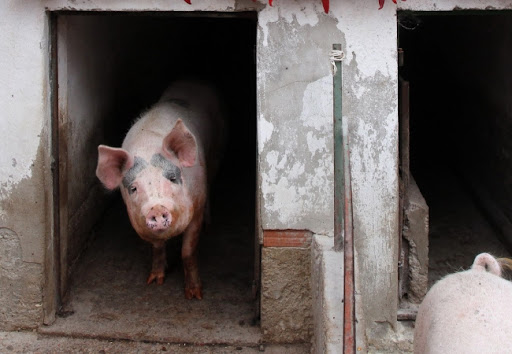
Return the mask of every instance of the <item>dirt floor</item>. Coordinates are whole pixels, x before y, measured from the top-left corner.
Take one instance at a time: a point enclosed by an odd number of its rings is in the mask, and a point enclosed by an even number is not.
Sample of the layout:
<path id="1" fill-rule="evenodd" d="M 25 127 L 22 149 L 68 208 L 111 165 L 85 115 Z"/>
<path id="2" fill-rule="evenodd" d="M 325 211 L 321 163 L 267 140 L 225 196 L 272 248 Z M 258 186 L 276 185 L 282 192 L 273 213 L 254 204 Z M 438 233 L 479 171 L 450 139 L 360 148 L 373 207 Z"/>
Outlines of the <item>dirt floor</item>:
<path id="1" fill-rule="evenodd" d="M 121 200 L 116 201 L 107 211 L 103 220 L 96 228 L 94 241 L 84 253 L 72 277 L 69 298 L 55 323 L 39 330 L 41 334 L 110 340 L 124 340 L 196 345 L 222 345 L 258 347 L 262 341 L 256 310 L 256 297 L 253 293 L 254 261 L 254 202 L 253 190 L 246 188 L 244 193 L 233 181 L 221 175 L 220 179 L 227 182 L 217 186 L 212 197 L 211 222 L 202 234 L 199 248 L 200 256 L 200 272 L 203 284 L 203 300 L 185 300 L 184 295 L 179 239 L 168 242 L 168 273 L 163 285 L 146 285 L 145 281 L 150 271 L 151 254 L 150 245 L 141 240 L 132 229 Z"/>
<path id="2" fill-rule="evenodd" d="M 483 252 L 487 252 L 500 257 L 511 257 L 497 237 L 497 233 L 486 220 L 466 188 L 459 179 L 445 168 L 440 167 L 430 169 L 436 173 L 425 174 L 418 179 L 418 184 L 429 207 L 430 228 L 429 233 L 429 288 L 435 282 L 447 274 L 466 269 L 470 267 L 476 255 Z"/>

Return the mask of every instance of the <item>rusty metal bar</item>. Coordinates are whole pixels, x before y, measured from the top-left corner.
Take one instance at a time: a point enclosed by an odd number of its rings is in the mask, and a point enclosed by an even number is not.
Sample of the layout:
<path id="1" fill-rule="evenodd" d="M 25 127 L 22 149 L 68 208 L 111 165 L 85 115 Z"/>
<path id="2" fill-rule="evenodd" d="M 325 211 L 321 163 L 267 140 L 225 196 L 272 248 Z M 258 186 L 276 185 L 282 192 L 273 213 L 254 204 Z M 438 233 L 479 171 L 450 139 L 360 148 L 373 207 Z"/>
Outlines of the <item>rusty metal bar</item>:
<path id="1" fill-rule="evenodd" d="M 49 324 L 53 323 L 55 319 L 55 314 L 61 303 L 61 294 L 60 290 L 61 286 L 60 239 L 60 207 L 59 203 L 60 199 L 59 162 L 59 147 L 58 143 L 59 139 L 58 106 L 58 69 L 57 65 L 58 57 L 58 51 L 57 38 L 58 34 L 57 19 L 55 14 L 49 14 L 50 28 L 50 75 L 49 79 L 51 91 L 50 93 L 51 101 L 51 116 L 50 121 L 51 131 L 50 135 L 51 153 L 52 193 L 53 214 L 51 243 L 48 248 L 53 254 L 48 257 L 48 263 L 52 265 L 46 271 L 46 286 L 53 289 L 46 289 L 45 293 L 53 298 L 47 302 L 48 306 L 44 310 L 45 316 L 44 323 Z"/>
<path id="2" fill-rule="evenodd" d="M 399 155 L 399 168 L 400 172 L 399 191 L 399 214 L 398 243 L 398 252 L 399 257 L 398 272 L 399 279 L 398 284 L 398 292 L 399 300 L 402 300 L 403 296 L 407 291 L 408 287 L 409 258 L 408 253 L 408 245 L 403 238 L 403 228 L 405 220 L 405 211 L 408 207 L 409 203 L 409 199 L 407 192 L 409 188 L 410 178 L 410 126 L 409 97 L 409 82 L 403 79 L 402 75 L 399 75 Z M 404 67 L 404 52 L 400 47 L 398 50 L 398 61 L 399 71 Z"/>
<path id="3" fill-rule="evenodd" d="M 351 181 L 349 151 L 348 128 L 347 124 L 344 124 L 343 134 L 344 146 L 343 145 L 345 187 L 344 200 L 344 271 L 345 269 L 344 283 L 344 354 L 356 353 L 355 332 L 355 306 L 354 261 L 353 221 L 352 214 L 352 204 Z"/>
<path id="4" fill-rule="evenodd" d="M 348 354 L 356 353 L 355 332 L 354 261 L 353 227 L 352 218 L 352 202 L 348 136 L 348 125 L 342 120 L 342 78 L 341 61 L 336 61 L 336 73 L 333 80 L 334 84 L 333 96 L 334 108 L 334 170 L 335 174 L 334 191 L 335 224 L 334 229 L 335 242 L 334 242 L 335 250 L 339 251 L 343 250 L 344 258 L 344 291 L 343 295 L 344 305 L 344 316 L 343 353 Z M 333 51 L 341 51 L 341 44 L 333 44 Z"/>
<path id="5" fill-rule="evenodd" d="M 399 309 L 397 313 L 397 320 L 400 321 L 412 321 L 416 320 L 417 314 L 417 310 L 409 309 Z"/>

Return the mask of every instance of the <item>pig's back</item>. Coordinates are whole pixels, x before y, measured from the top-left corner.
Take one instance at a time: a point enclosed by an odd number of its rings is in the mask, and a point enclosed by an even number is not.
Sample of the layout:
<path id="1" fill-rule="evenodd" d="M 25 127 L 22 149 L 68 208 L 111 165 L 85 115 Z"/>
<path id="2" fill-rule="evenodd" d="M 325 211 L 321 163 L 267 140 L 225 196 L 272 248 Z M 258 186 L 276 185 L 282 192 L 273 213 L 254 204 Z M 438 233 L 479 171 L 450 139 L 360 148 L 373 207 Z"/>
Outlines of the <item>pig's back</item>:
<path id="1" fill-rule="evenodd" d="M 499 353 L 512 351 L 512 283 L 497 276 L 483 271 L 470 270 L 449 275 L 434 285 L 425 298 L 421 305 L 417 316 L 414 341 L 415 353 Z"/>
<path id="2" fill-rule="evenodd" d="M 186 126 L 195 137 L 198 148 L 198 153 L 201 160 L 205 158 L 205 151 L 209 153 L 217 151 L 221 148 L 224 124 L 217 97 L 213 89 L 200 83 L 183 81 L 173 84 L 165 91 L 160 100 L 140 117 L 134 124 L 126 136 L 122 147 L 128 151 L 142 155 L 151 155 L 156 151 L 161 148 L 163 139 L 171 130 L 178 119 L 182 119 Z"/>
<path id="3" fill-rule="evenodd" d="M 197 80 L 182 80 L 175 82 L 168 87 L 162 95 L 158 104 L 173 104 L 189 110 L 189 115 L 184 121 L 190 125 L 190 130 L 198 136 L 207 151 L 212 148 L 219 149 L 225 137 L 225 128 L 224 113 L 220 103 L 220 99 L 216 90 L 213 86 L 208 83 Z"/>

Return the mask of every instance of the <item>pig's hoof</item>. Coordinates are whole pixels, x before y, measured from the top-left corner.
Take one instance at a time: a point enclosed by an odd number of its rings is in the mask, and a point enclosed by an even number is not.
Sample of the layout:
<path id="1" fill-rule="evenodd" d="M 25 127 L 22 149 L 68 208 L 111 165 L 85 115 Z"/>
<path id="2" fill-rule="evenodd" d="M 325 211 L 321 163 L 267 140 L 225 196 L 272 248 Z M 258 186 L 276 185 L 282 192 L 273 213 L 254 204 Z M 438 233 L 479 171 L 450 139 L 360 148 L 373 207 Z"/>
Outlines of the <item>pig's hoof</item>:
<path id="1" fill-rule="evenodd" d="M 187 299 L 191 299 L 196 298 L 200 300 L 202 299 L 202 289 L 201 287 L 197 287 L 195 288 L 186 288 L 185 291 L 185 296 Z"/>
<path id="2" fill-rule="evenodd" d="M 150 284 L 155 280 L 158 285 L 162 285 L 164 281 L 165 276 L 163 272 L 151 272 L 147 280 L 147 284 L 149 285 Z"/>

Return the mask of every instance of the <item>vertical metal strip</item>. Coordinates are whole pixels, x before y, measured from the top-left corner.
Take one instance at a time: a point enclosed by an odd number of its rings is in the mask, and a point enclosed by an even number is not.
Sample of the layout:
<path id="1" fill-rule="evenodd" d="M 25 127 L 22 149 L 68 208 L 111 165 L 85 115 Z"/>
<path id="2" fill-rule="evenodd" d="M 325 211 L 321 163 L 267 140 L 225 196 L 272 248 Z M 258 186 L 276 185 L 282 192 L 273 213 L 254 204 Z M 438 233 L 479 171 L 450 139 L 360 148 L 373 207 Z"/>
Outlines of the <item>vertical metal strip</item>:
<path id="1" fill-rule="evenodd" d="M 47 252 L 52 252 L 52 256 L 47 256 L 47 268 L 45 271 L 47 279 L 45 294 L 53 298 L 45 300 L 48 305 L 45 309 L 45 314 L 44 323 L 48 325 L 54 322 L 56 312 L 61 304 L 60 281 L 60 276 L 61 272 L 60 265 L 60 192 L 59 188 L 60 184 L 59 177 L 59 147 L 58 143 L 59 139 L 58 100 L 58 69 L 57 65 L 58 55 L 57 35 L 58 31 L 56 14 L 50 13 L 49 16 L 50 29 L 49 33 L 50 41 L 49 45 L 50 49 L 50 58 L 49 62 L 50 66 L 49 75 L 51 104 L 51 139 L 51 161 L 52 185 L 53 199 L 52 197 L 53 212 L 51 244 L 48 248 Z"/>
<path id="2" fill-rule="evenodd" d="M 344 245 L 343 236 L 344 214 L 343 206 L 344 200 L 344 185 L 345 181 L 344 176 L 343 147 L 342 110 L 342 77 L 341 62 L 336 60 L 335 64 L 337 70 L 333 80 L 334 87 L 333 92 L 333 123 L 334 145 L 334 232 L 334 248 L 337 252 L 343 250 Z M 333 44 L 333 51 L 341 51 L 341 44 Z"/>
<path id="3" fill-rule="evenodd" d="M 333 94 L 334 108 L 334 194 L 335 219 L 334 234 L 335 238 L 334 242 L 335 250 L 339 251 L 343 250 L 344 260 L 344 291 L 343 295 L 344 303 L 344 322 L 343 345 L 343 353 L 355 353 L 355 309 L 354 286 L 354 258 L 352 212 L 352 202 L 350 172 L 348 134 L 348 125 L 342 120 L 342 67 L 340 61 L 336 61 L 336 73 L 333 80 L 334 84 Z M 333 51 L 341 51 L 341 44 L 333 44 Z"/>

